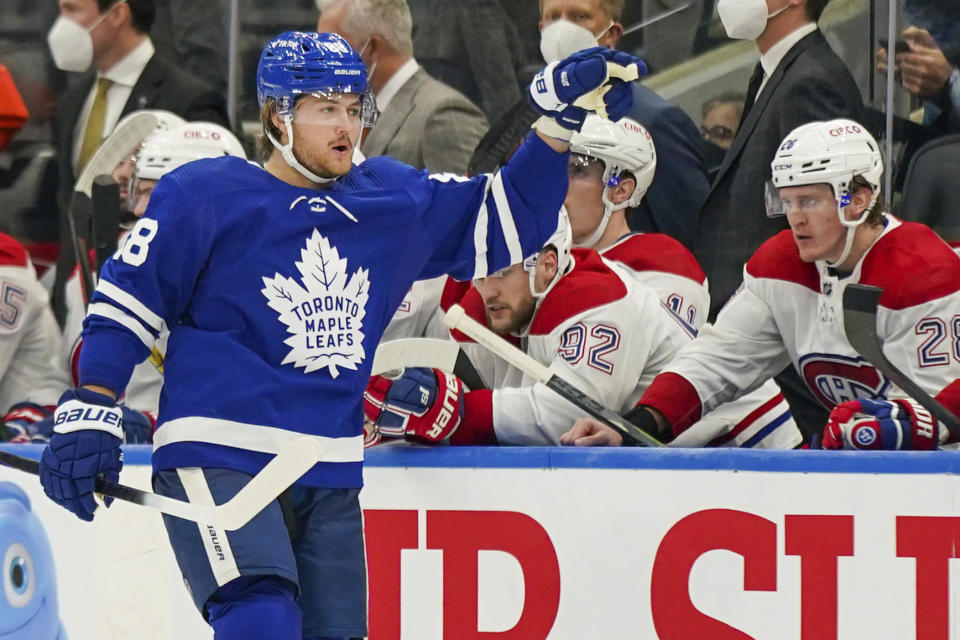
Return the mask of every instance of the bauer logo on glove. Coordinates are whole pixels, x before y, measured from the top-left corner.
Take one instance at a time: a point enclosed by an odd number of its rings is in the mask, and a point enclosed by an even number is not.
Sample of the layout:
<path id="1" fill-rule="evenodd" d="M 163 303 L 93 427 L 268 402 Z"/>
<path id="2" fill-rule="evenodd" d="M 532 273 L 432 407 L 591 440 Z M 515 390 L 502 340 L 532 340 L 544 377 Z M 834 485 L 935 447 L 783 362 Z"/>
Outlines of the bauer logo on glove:
<path id="1" fill-rule="evenodd" d="M 365 395 L 365 415 L 376 427 L 379 433 L 388 437 L 404 437 L 409 440 L 428 443 L 437 443 L 451 436 L 460 424 L 463 410 L 463 385 L 457 377 L 437 369 L 419 368 L 408 368 L 396 379 L 391 381 L 380 376 L 371 377 Z"/>

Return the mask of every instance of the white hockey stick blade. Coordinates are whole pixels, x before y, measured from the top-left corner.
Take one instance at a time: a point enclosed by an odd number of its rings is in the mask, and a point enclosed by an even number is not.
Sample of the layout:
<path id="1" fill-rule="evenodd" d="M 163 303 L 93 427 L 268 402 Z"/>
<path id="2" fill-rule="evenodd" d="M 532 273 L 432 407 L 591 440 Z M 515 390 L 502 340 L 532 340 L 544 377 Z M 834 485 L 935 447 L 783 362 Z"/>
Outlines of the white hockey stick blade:
<path id="1" fill-rule="evenodd" d="M 407 367 L 428 367 L 453 372 L 458 357 L 461 351 L 460 347 L 455 341 L 427 338 L 407 338 L 380 343 L 376 351 L 372 367 L 371 375 L 381 375 L 386 372 L 400 370 Z"/>
<path id="2" fill-rule="evenodd" d="M 469 390 L 474 390 L 488 388 L 483 379 L 459 344 L 455 341 L 430 338 L 407 338 L 380 343 L 375 355 L 371 375 L 384 375 L 391 372 L 398 372 L 407 367 L 424 367 L 438 369 L 455 374 Z"/>
<path id="3" fill-rule="evenodd" d="M 483 325 L 469 317 L 460 305 L 453 305 L 444 316 L 444 323 L 449 329 L 460 331 L 533 379 L 543 384 L 596 419 L 617 431 L 624 437 L 642 446 L 663 446 L 663 443 L 638 428 L 623 417 L 608 409 L 521 350 L 508 342 Z"/>
<path id="4" fill-rule="evenodd" d="M 142 112 L 134 115 L 109 135 L 98 148 L 79 176 L 73 190 L 79 191 L 90 197 L 94 178 L 102 174 L 111 174 L 118 164 L 148 135 L 157 128 L 158 120 L 154 114 L 146 112 Z"/>
<path id="5" fill-rule="evenodd" d="M 153 494 L 159 501 L 156 505 L 147 504 L 165 513 L 203 524 L 215 524 L 228 531 L 240 529 L 315 465 L 320 459 L 319 445 L 312 438 L 302 437 L 289 443 L 229 501 L 217 506 L 201 506 Z"/>
<path id="6" fill-rule="evenodd" d="M 302 437 L 289 443 L 230 500 L 220 505 L 199 505 L 112 482 L 100 477 L 95 480 L 95 489 L 98 494 L 156 509 L 165 514 L 204 524 L 211 524 L 229 531 L 241 528 L 308 471 L 319 461 L 320 454 L 319 445 L 312 438 Z M 40 474 L 38 461 L 0 450 L 0 464 L 36 475 Z"/>

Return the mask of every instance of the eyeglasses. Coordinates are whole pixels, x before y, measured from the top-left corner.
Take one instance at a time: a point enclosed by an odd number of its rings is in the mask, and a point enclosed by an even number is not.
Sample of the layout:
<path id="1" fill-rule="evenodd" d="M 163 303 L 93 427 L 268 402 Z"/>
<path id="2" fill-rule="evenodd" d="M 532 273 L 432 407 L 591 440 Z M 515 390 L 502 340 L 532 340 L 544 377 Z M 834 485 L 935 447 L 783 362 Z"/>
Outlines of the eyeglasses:
<path id="1" fill-rule="evenodd" d="M 723 125 L 715 125 L 709 128 L 701 124 L 700 129 L 702 136 L 706 139 L 730 140 L 734 137 L 735 131 Z"/>

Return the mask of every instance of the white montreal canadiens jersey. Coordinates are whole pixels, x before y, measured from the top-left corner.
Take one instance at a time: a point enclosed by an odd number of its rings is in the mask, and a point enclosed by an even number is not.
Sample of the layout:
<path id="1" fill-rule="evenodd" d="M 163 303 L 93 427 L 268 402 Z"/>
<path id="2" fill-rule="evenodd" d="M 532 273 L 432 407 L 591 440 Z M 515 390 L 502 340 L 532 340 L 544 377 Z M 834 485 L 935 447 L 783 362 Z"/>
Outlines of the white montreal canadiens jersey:
<path id="1" fill-rule="evenodd" d="M 743 286 L 723 308 L 715 325 L 704 327 L 698 340 L 686 347 L 668 369 L 682 376 L 693 386 L 705 410 L 759 384 L 792 363 L 813 394 L 827 409 L 854 398 L 904 398 L 904 393 L 855 352 L 844 337 L 842 299 L 846 286 L 856 282 L 883 288 L 877 315 L 877 332 L 888 360 L 933 396 L 960 376 L 960 258 L 938 237 L 924 225 L 902 222 L 888 215 L 884 231 L 847 277 L 839 277 L 823 263 L 802 263 L 790 231 L 784 231 L 766 242 L 745 265 Z M 677 404 L 678 394 L 667 390 L 654 402 L 668 415 L 685 410 Z"/>
<path id="2" fill-rule="evenodd" d="M 231 157 L 195 161 L 170 173 L 158 182 L 146 212 L 115 257 L 106 263 L 86 316 L 79 366 L 80 382 L 123 390 L 134 365 L 144 360 L 164 326 L 169 334 L 153 460 L 155 469 L 215 465 L 255 474 L 282 446 L 303 435 L 318 439 L 322 461 L 301 480 L 309 485 L 334 487 L 361 485 L 363 397 L 378 340 L 414 281 L 448 274 L 466 280 L 506 266 L 535 251 L 555 230 L 565 184 L 566 158 L 532 135 L 500 173 L 467 179 L 445 174 L 431 176 L 383 156 L 365 161 L 325 190 L 303 189 L 284 183 L 253 164 Z"/>
<path id="3" fill-rule="evenodd" d="M 440 303 L 446 277 L 415 281 L 408 291 L 383 334 L 382 342 L 406 338 L 431 337 L 444 337 L 448 334 L 442 322 L 442 316 L 440 312 Z"/>
<path id="4" fill-rule="evenodd" d="M 529 335 L 518 343 L 529 355 L 603 405 L 622 414 L 633 408 L 643 391 L 669 363 L 680 348 L 692 340 L 693 330 L 663 305 L 654 291 L 615 271 L 593 250 L 577 249 L 572 254 L 576 265 L 545 297 L 531 324 Z M 542 384 L 527 378 L 522 372 L 483 353 L 478 345 L 463 346 L 493 389 L 493 426 L 499 443 L 518 445 L 557 445 L 559 438 L 584 412 Z M 736 402 L 720 407 L 675 441 L 670 446 L 709 446 L 793 447 L 802 440 L 783 397 L 773 383 Z M 482 301 L 476 289 L 471 289 L 461 301 L 466 311 L 477 320 L 485 322 Z M 466 339 L 455 331 L 457 339 Z"/>
<path id="5" fill-rule="evenodd" d="M 619 264 L 636 281 L 655 291 L 661 300 L 690 326 L 698 330 L 706 320 L 709 311 L 710 301 L 707 278 L 692 253 L 676 240 L 664 234 L 652 233 L 634 233 L 623 237 L 614 244 L 600 252 L 604 259 Z"/>
<path id="6" fill-rule="evenodd" d="M 24 247 L 12 237 L 0 232 L 0 416 L 16 403 L 26 401 L 42 405 L 55 405 L 60 395 L 69 384 L 66 368 L 60 365 L 61 334 L 49 305 L 48 294 L 38 280 L 33 266 Z"/>

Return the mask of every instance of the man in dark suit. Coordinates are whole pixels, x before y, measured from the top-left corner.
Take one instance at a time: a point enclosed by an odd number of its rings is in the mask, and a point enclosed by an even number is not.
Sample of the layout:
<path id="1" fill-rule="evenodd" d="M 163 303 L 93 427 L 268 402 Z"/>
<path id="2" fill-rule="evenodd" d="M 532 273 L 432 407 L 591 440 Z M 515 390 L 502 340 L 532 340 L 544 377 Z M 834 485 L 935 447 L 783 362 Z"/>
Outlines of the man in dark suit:
<path id="1" fill-rule="evenodd" d="M 785 218 L 767 218 L 764 200 L 765 183 L 771 178 L 771 162 L 780 143 L 789 132 L 803 123 L 841 118 L 863 121 L 863 106 L 859 89 L 845 65 L 829 46 L 816 24 L 828 0 L 766 0 L 766 7 L 759 17 L 724 10 L 736 4 L 720 0 L 718 10 L 730 37 L 755 40 L 761 55 L 748 88 L 743 116 L 733 141 L 722 163 L 702 209 L 693 251 L 709 279 L 712 319 L 741 283 L 744 263 L 763 242 L 787 227 Z M 804 389 L 791 367 L 776 379 L 791 405 L 794 416 L 805 435 L 821 432 L 828 413 Z M 753 29 L 763 29 L 758 35 L 751 30 L 751 17 Z"/>
<path id="2" fill-rule="evenodd" d="M 828 0 L 787 0 L 786 9 L 768 19 L 764 30 L 756 40 L 761 56 L 749 86 L 741 122 L 701 211 L 694 251 L 710 282 L 712 317 L 741 283 L 743 265 L 761 243 L 787 226 L 783 218 L 770 219 L 765 214 L 764 188 L 771 175 L 770 165 L 779 144 L 791 130 L 807 122 L 845 117 L 863 121 L 863 104 L 857 85 L 845 65 L 832 50 L 815 24 Z M 784 0 L 766 0 L 771 13 L 781 8 Z"/>
<path id="3" fill-rule="evenodd" d="M 662 98 L 639 82 L 634 82 L 634 108 L 627 116 L 642 124 L 656 141 L 658 161 L 656 177 L 640 206 L 628 213 L 628 222 L 632 230 L 664 233 L 671 236 L 688 247 L 692 246 L 700 209 L 709 188 L 701 154 L 700 134 L 692 119 L 677 105 Z M 557 51 L 563 56 L 585 47 L 599 45 L 614 49 L 624 30 L 619 22 L 623 9 L 623 0 L 540 0 L 541 37 L 554 40 L 553 34 L 546 34 L 547 29 L 559 21 L 566 21 L 590 31 L 582 43 L 564 35 L 564 44 Z M 546 50 L 556 49 L 554 42 L 540 47 Z"/>
<path id="4" fill-rule="evenodd" d="M 92 41 L 91 70 L 82 75 L 58 102 L 56 125 L 63 186 L 69 189 L 82 168 L 78 165 L 90 159 L 79 155 L 88 153 L 91 143 L 94 149 L 110 133 L 113 127 L 127 113 L 144 108 L 169 110 L 188 120 L 206 120 L 228 126 L 224 97 L 193 76 L 156 55 L 149 33 L 155 16 L 154 0 L 129 0 L 117 3 L 112 0 L 61 0 L 60 21 L 68 20 L 90 30 L 89 37 Z M 104 85 L 105 103 L 101 108 L 97 99 L 98 90 Z M 91 140 L 90 128 L 98 130 L 100 140 Z M 91 112 L 96 116 L 101 114 L 101 122 L 90 123 Z M 55 61 L 59 60 L 54 43 L 51 39 L 51 48 Z M 85 142 L 89 149 L 82 149 Z"/>
<path id="5" fill-rule="evenodd" d="M 133 111 L 146 108 L 169 110 L 188 120 L 207 120 L 229 127 L 224 97 L 193 76 L 156 55 L 149 34 L 155 15 L 154 0 L 60 0 L 60 15 L 47 36 L 55 64 L 63 70 L 84 72 L 58 102 L 55 124 L 59 162 L 61 222 L 61 250 L 57 277 L 59 285 L 74 265 L 72 237 L 64 213 L 76 179 L 99 145 L 123 116 Z M 61 287 L 55 285 L 54 309 L 62 310 Z"/>

